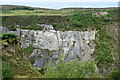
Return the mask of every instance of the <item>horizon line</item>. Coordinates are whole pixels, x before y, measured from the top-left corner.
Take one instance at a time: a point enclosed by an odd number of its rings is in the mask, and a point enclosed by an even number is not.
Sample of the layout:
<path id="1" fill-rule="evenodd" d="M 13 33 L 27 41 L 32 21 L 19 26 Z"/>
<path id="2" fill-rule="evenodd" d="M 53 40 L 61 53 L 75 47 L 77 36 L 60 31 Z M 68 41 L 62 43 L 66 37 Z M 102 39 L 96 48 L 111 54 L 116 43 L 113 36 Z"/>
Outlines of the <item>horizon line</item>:
<path id="1" fill-rule="evenodd" d="M 83 6 L 79 7 L 81 6 L 76 7 L 73 6 L 69 7 L 63 7 L 58 9 L 62 9 L 69 8 L 67 9 L 72 8 L 89 8 L 87 9 L 91 8 L 96 9 L 94 8 L 98 9 L 97 8 L 99 9 L 110 8 L 118 8 L 120 6 L 110 6 L 98 7 L 93 7 Z M 0 3 L 0 6 L 23 6 L 27 7 L 40 8 L 53 9 L 57 9 L 55 8 L 49 8 L 45 7 L 33 6 L 21 5 L 13 4 L 15 5 L 10 4 L 6 4 L 2 5 Z"/>
<path id="2" fill-rule="evenodd" d="M 22 6 L 26 6 L 40 8 L 45 8 L 54 9 L 69 8 L 104 8 L 115 7 L 119 7 L 118 3 L 119 4 L 120 3 L 114 2 L 79 2 L 81 3 L 75 2 L 66 2 L 68 3 L 64 2 L 61 2 L 57 3 L 59 2 L 55 3 L 57 2 L 52 2 L 48 3 L 48 2 L 37 3 L 33 2 L 34 3 L 29 2 L 27 3 L 23 2 L 21 3 L 17 2 L 19 3 L 5 3 L 1 4 L 0 2 L 0 5 L 11 5 Z"/>

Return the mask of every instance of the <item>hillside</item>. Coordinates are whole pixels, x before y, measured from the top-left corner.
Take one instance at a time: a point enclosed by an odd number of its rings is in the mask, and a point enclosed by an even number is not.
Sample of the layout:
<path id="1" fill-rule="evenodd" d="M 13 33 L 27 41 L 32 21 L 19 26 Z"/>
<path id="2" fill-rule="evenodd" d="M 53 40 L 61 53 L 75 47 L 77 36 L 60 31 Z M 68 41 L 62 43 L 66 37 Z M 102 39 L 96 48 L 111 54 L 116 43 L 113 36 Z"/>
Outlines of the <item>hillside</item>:
<path id="1" fill-rule="evenodd" d="M 100 8 L 91 8 L 87 7 L 89 8 L 79 7 L 70 7 L 68 8 L 61 8 L 61 10 L 82 10 L 89 9 L 87 10 L 94 9 L 99 9 L 97 10 L 104 9 L 114 9 L 118 7 L 112 7 Z"/>
<path id="2" fill-rule="evenodd" d="M 100 11 L 101 10 L 105 11 L 115 9 L 117 9 L 117 7 L 113 7 L 103 8 L 76 8 L 78 7 L 74 8 L 69 8 L 55 9 L 42 8 L 32 7 L 27 6 L 13 5 L 1 5 L 0 16 L 13 16 L 26 15 L 30 15 L 28 16 L 32 15 L 45 16 L 66 16 L 73 15 L 74 11 L 78 11 L 76 10 L 81 11 L 82 9 L 83 12 L 87 10 L 89 11 L 90 10 L 94 12 L 94 9 L 96 12 L 96 10 Z"/>
<path id="3" fill-rule="evenodd" d="M 51 9 L 43 8 L 32 7 L 26 6 L 16 5 L 0 5 L 1 6 L 0 9 L 0 10 L 4 11 L 17 10 L 49 10 Z"/>
<path id="4" fill-rule="evenodd" d="M 15 45 L 8 45 L 10 46 L 3 49 L 2 50 L 2 57 L 3 63 L 7 64 L 9 67 L 10 71 L 12 71 L 11 74 L 12 75 L 13 73 L 14 77 L 12 78 L 36 78 L 40 77 L 40 75 L 27 60 L 27 59 L 22 51 L 22 49 L 18 46 L 14 44 Z M 7 79 L 7 75 L 4 74 L 6 77 Z M 5 67 L 4 65 L 3 69 Z M 9 76 L 9 73 L 8 74 Z"/>
<path id="5" fill-rule="evenodd" d="M 13 7 L 4 10 L 9 10 L 7 13 L 4 11 L 1 13 L 2 23 L 0 30 L 2 40 L 1 39 L 3 54 L 3 61 L 8 64 L 14 74 L 15 74 L 14 77 L 25 77 L 25 76 L 29 77 L 54 78 L 109 78 L 118 79 L 120 74 L 119 70 L 118 72 L 119 67 L 119 63 L 118 44 L 119 43 L 118 38 L 119 37 L 118 30 L 119 18 L 118 20 L 119 9 L 117 8 L 66 8 L 58 10 L 37 10 L 39 9 L 31 10 L 22 10 L 18 8 L 20 10 L 10 10 L 17 7 L 15 6 L 11 6 Z M 26 71 L 20 72 L 21 68 Z M 18 42 L 18 44 L 14 43 Z M 18 70 L 19 72 L 16 71 Z"/>

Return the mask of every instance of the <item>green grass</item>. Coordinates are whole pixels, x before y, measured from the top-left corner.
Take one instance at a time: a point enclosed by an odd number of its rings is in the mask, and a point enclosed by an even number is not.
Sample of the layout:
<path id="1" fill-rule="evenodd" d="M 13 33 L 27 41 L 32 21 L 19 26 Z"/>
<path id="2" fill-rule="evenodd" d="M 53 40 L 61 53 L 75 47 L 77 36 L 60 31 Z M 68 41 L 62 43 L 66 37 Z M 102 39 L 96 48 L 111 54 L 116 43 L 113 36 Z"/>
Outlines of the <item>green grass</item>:
<path id="1" fill-rule="evenodd" d="M 9 66 L 6 62 L 2 62 L 2 78 L 13 78 L 14 75 L 13 74 Z"/>
<path id="2" fill-rule="evenodd" d="M 0 14 L 11 14 L 12 13 L 13 14 L 15 12 L 9 11 L 0 11 Z"/>
<path id="3" fill-rule="evenodd" d="M 29 57 L 32 53 L 35 48 L 32 46 L 27 46 L 29 47 L 25 48 L 22 49 L 25 54 L 25 56 Z"/>
<path id="4" fill-rule="evenodd" d="M 44 15 L 48 16 L 52 16 L 59 15 L 57 16 L 62 15 L 62 16 L 65 15 L 71 15 L 70 12 L 74 11 L 72 10 L 13 10 L 9 11 L 5 11 L 0 13 L 0 16 L 13 16 L 26 15 L 33 15 L 46 16 Z"/>
<path id="5" fill-rule="evenodd" d="M 42 30 L 42 27 L 38 26 L 37 25 L 33 24 L 31 26 L 22 26 L 20 27 L 21 29 L 29 29 L 29 30 Z M 19 27 L 18 28 L 19 28 Z"/>

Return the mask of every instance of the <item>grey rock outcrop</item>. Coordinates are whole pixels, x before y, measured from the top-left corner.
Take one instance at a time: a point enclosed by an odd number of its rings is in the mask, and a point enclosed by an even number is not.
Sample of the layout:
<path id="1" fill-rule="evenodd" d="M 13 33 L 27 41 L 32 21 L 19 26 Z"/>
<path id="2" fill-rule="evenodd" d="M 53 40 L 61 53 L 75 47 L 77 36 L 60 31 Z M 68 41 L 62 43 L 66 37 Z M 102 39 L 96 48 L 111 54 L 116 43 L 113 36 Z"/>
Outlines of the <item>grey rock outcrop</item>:
<path id="1" fill-rule="evenodd" d="M 5 27 L 0 26 L 0 34 L 5 33 L 7 33 L 9 30 Z"/>
<path id="2" fill-rule="evenodd" d="M 82 32 L 76 31 L 64 31 L 66 32 L 60 31 L 51 30 L 47 31 L 42 31 L 26 30 L 22 30 L 21 33 L 22 33 L 21 40 L 22 44 L 21 45 L 22 48 L 25 48 L 31 45 L 35 47 L 36 48 L 38 49 L 35 49 L 30 57 L 31 58 L 33 58 L 33 56 L 37 55 L 39 55 L 35 57 L 37 58 L 34 58 L 35 62 L 34 65 L 36 67 L 42 67 L 47 63 L 52 56 L 53 60 L 54 58 L 53 62 L 60 57 L 58 56 L 63 53 L 63 54 L 67 55 L 66 61 L 67 60 L 79 58 L 81 62 L 82 61 L 87 61 L 91 59 L 91 53 L 95 52 L 94 51 L 94 49 L 95 43 L 94 45 L 93 41 L 95 38 L 96 31 L 80 31 Z M 45 59 L 46 55 L 48 55 L 51 54 L 51 57 L 48 57 L 50 58 Z M 46 50 L 49 52 L 41 52 L 41 48 L 42 50 Z M 37 57 L 42 54 L 43 54 L 45 54 L 41 57 Z"/>
<path id="3" fill-rule="evenodd" d="M 93 16 L 100 17 L 104 16 L 108 14 L 108 12 L 95 12 L 97 13 L 92 13 Z"/>
<path id="4" fill-rule="evenodd" d="M 36 30 L 29 30 L 17 29 L 17 31 L 6 31 L 9 33 L 15 33 L 21 36 L 21 47 L 24 48 L 29 47 L 27 46 L 32 46 L 36 48 L 33 52 L 29 58 L 29 59 L 33 59 L 34 61 L 33 65 L 38 68 L 42 68 L 50 59 L 51 57 L 52 59 L 53 65 L 59 57 L 60 54 L 65 54 L 67 57 L 64 59 L 69 60 L 78 58 L 81 62 L 83 61 L 87 61 L 91 59 L 91 53 L 93 53 L 95 49 L 95 43 L 94 45 L 93 40 L 95 40 L 95 35 L 97 31 L 62 31 L 48 30 L 42 31 Z"/>
<path id="5" fill-rule="evenodd" d="M 43 28 L 43 30 L 53 30 L 54 29 L 52 25 L 40 24 L 36 24 L 39 26 Z"/>

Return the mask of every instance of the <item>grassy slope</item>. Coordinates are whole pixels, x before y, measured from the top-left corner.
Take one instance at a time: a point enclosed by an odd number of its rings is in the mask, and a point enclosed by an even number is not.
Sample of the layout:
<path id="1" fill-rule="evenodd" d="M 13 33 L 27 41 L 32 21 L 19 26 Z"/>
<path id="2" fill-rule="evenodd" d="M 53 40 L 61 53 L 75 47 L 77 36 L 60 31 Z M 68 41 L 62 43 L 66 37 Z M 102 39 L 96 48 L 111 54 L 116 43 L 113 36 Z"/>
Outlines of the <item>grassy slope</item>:
<path id="1" fill-rule="evenodd" d="M 8 45 L 10 46 L 3 49 L 2 50 L 2 55 L 3 61 L 4 61 L 9 65 L 11 70 L 14 75 L 15 78 L 32 78 L 30 77 L 35 78 L 38 77 L 36 78 L 40 77 L 40 75 L 33 67 L 27 60 L 25 56 L 24 55 L 24 54 L 19 46 L 15 45 Z"/>
<path id="2" fill-rule="evenodd" d="M 68 22 L 67 21 L 67 16 L 10 16 L 8 17 L 2 17 L 2 26 L 5 26 L 9 28 L 13 26 L 14 28 L 16 24 L 17 25 L 21 25 L 20 29 L 22 27 L 23 28 L 29 25 L 33 27 L 33 30 L 35 26 L 38 26 L 35 24 L 51 24 L 55 23 L 59 24 L 63 26 L 67 26 Z M 54 28 L 58 30 L 59 30 L 59 27 Z"/>

